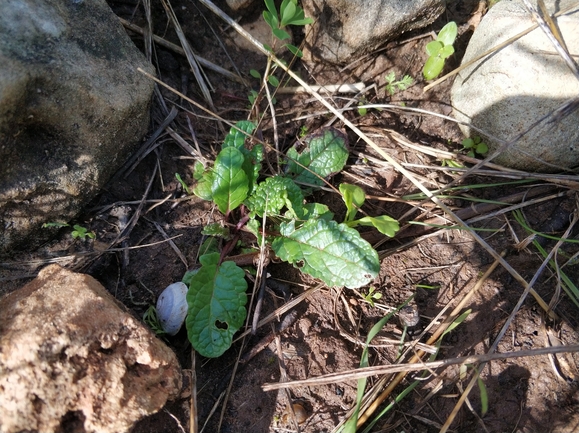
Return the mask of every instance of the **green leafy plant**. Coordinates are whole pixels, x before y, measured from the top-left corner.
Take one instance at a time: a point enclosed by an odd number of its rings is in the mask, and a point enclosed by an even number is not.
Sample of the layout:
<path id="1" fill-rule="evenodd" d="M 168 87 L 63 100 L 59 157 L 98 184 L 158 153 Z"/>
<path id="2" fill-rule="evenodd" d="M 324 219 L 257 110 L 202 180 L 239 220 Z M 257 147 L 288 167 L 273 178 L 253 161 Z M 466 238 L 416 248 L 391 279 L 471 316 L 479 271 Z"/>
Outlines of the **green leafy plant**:
<path id="1" fill-rule="evenodd" d="M 161 325 L 157 315 L 157 311 L 154 305 L 150 305 L 148 309 L 145 312 L 143 316 L 143 320 L 151 329 L 156 335 L 161 336 L 166 334 Z"/>
<path id="2" fill-rule="evenodd" d="M 378 301 L 382 298 L 382 294 L 376 291 L 376 288 L 372 285 L 369 289 L 368 293 L 365 295 L 363 295 L 364 300 L 369 303 L 373 308 L 375 305 L 374 301 Z"/>
<path id="3" fill-rule="evenodd" d="M 468 150 L 467 155 L 474 158 L 476 154 L 483 155 L 483 156 L 487 154 L 489 149 L 487 144 L 482 141 L 481 137 L 475 136 L 471 138 L 467 138 L 462 141 L 462 145 L 465 150 Z"/>
<path id="4" fill-rule="evenodd" d="M 414 79 L 408 75 L 404 75 L 401 80 L 396 80 L 395 72 L 391 71 L 384 77 L 388 83 L 385 87 L 386 91 L 392 96 L 398 91 L 404 91 L 414 83 Z"/>
<path id="5" fill-rule="evenodd" d="M 225 255 L 236 247 L 242 230 L 254 233 L 260 244 L 264 242 L 278 258 L 292 264 L 303 272 L 323 281 L 329 286 L 361 287 L 372 281 L 378 274 L 380 265 L 377 253 L 353 227 L 360 225 L 374 227 L 390 237 L 399 229 L 397 221 L 387 216 L 355 218 L 365 199 L 365 192 L 359 187 L 342 183 L 340 188 L 347 210 L 345 221 L 340 223 L 333 219 L 333 213 L 323 204 L 305 201 L 306 196 L 323 185 L 326 178 L 342 170 L 348 158 L 347 136 L 336 129 L 327 128 L 304 138 L 304 149 L 290 148 L 287 153 L 284 173 L 259 180 L 264 148 L 260 144 L 246 145 L 246 136 L 254 131 L 255 125 L 249 121 L 239 121 L 227 136 L 212 168 L 197 163 L 193 173 L 197 183 L 193 191 L 197 196 L 213 202 L 224 216 L 230 228 L 229 238 L 220 253 L 210 252 L 200 256 L 201 269 L 195 274 L 190 276 L 188 297 L 189 311 L 186 321 L 189 339 L 199 353 L 208 357 L 218 357 L 230 346 L 234 333 L 241 327 L 245 318 L 246 287 L 244 271 L 231 261 L 224 261 Z M 210 228 L 211 235 L 219 231 L 214 228 Z"/>
<path id="6" fill-rule="evenodd" d="M 76 224 L 73 225 L 71 234 L 74 239 L 80 239 L 84 240 L 88 238 L 92 239 L 96 239 L 96 234 L 92 231 L 88 231 L 88 229 L 80 225 Z M 59 228 L 66 227 L 70 227 L 69 223 L 52 222 L 42 224 L 42 228 L 48 228 L 55 227 Z"/>
<path id="7" fill-rule="evenodd" d="M 423 68 L 423 75 L 426 80 L 431 80 L 437 77 L 443 70 L 446 59 L 454 53 L 454 49 L 453 45 L 457 36 L 458 30 L 455 22 L 448 22 L 441 30 L 438 34 L 436 40 L 429 42 L 426 46 L 426 51 L 429 56 Z"/>
<path id="8" fill-rule="evenodd" d="M 313 23 L 312 19 L 305 16 L 303 9 L 299 6 L 297 0 L 283 0 L 278 11 L 273 0 L 265 0 L 266 9 L 263 13 L 263 18 L 269 26 L 272 32 L 272 46 L 263 44 L 270 52 L 274 52 L 279 41 L 295 56 L 300 58 L 304 55 L 299 48 L 285 41 L 292 38 L 286 29 L 288 25 L 298 26 L 302 26 Z M 280 85 L 279 79 L 274 75 L 277 65 L 272 63 L 269 57 L 264 75 L 265 81 L 275 88 Z M 249 101 L 253 106 L 259 99 L 259 93 L 253 89 L 248 96 Z M 256 79 L 263 79 L 259 71 L 252 69 L 249 74 Z M 272 97 L 272 103 L 275 103 L 275 98 Z"/>

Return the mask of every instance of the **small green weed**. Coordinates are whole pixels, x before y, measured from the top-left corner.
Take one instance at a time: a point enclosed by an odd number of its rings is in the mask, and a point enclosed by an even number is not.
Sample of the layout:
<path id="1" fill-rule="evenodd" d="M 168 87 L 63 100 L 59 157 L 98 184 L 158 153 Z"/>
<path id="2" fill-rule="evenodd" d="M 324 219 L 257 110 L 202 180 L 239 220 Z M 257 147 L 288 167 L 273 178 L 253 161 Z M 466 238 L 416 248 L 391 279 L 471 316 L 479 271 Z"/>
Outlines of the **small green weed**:
<path id="1" fill-rule="evenodd" d="M 392 96 L 398 91 L 404 91 L 414 83 L 414 79 L 408 75 L 404 75 L 401 80 L 396 80 L 395 72 L 391 71 L 384 77 L 388 83 L 385 87 L 385 90 Z"/>
<path id="2" fill-rule="evenodd" d="M 345 220 L 339 224 L 325 204 L 304 202 L 308 195 L 325 184 L 324 179 L 343 170 L 349 155 L 346 135 L 333 128 L 327 128 L 303 138 L 305 148 L 299 152 L 293 147 L 287 151 L 284 173 L 260 180 L 264 151 L 262 144 L 246 145 L 246 139 L 257 127 L 251 121 L 239 121 L 227 136 L 212 168 L 197 163 L 194 169 L 194 176 L 197 181 L 193 193 L 203 199 L 212 201 L 223 215 L 230 229 L 224 247 L 220 252 L 213 250 L 200 256 L 201 269 L 190 277 L 187 299 L 189 307 L 186 322 L 189 338 L 194 348 L 205 357 L 217 357 L 230 347 L 234 333 L 243 325 L 246 316 L 247 288 L 244 271 L 231 261 L 224 261 L 224 256 L 238 245 L 241 229 L 254 234 L 258 244 L 268 248 L 280 259 L 293 265 L 305 273 L 322 280 L 329 286 L 361 287 L 369 283 L 378 275 L 380 264 L 377 253 L 353 227 L 370 225 L 391 238 L 399 228 L 398 222 L 387 215 L 356 218 L 357 213 L 366 200 L 365 192 L 356 185 L 340 184 L 339 189 L 347 209 Z M 209 234 L 219 235 L 218 229 L 207 227 Z"/>
<path id="3" fill-rule="evenodd" d="M 376 307 L 374 301 L 378 301 L 382 298 L 382 294 L 378 292 L 376 292 L 376 288 L 372 285 L 369 289 L 368 293 L 365 295 L 363 295 L 364 300 L 369 303 L 372 307 Z"/>
<path id="4" fill-rule="evenodd" d="M 80 225 L 76 224 L 73 225 L 71 234 L 74 239 L 79 239 L 86 240 L 87 238 L 94 239 L 96 238 L 96 234 L 92 231 L 88 231 L 88 229 Z M 66 227 L 70 227 L 69 223 L 52 222 L 42 224 L 42 228 L 48 228 L 55 227 L 59 228 Z"/>
<path id="5" fill-rule="evenodd" d="M 476 154 L 484 156 L 488 153 L 488 145 L 482 141 L 481 137 L 475 136 L 471 138 L 467 138 L 462 141 L 462 145 L 465 150 L 468 150 L 467 155 L 474 158 Z"/>
<path id="6" fill-rule="evenodd" d="M 179 173 L 175 173 L 175 177 L 177 180 L 181 185 L 183 189 L 186 193 L 187 195 L 191 195 L 191 193 L 190 189 L 185 182 L 184 182 Z"/>
<path id="7" fill-rule="evenodd" d="M 441 30 L 438 34 L 436 40 L 429 42 L 426 46 L 426 51 L 429 56 L 423 68 L 423 75 L 426 80 L 431 80 L 439 76 L 444 67 L 445 60 L 454 53 L 454 49 L 453 45 L 458 33 L 458 29 L 455 22 L 448 22 Z"/>

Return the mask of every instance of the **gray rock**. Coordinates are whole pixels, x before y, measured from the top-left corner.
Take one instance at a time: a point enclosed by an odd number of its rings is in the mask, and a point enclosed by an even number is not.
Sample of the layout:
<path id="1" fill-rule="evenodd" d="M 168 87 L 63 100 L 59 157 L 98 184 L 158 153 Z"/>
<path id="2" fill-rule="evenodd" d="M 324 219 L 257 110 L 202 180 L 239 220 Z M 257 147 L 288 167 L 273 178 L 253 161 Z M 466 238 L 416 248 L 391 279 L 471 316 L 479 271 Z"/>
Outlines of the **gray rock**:
<path id="1" fill-rule="evenodd" d="M 17 247 L 32 247 L 48 233 L 40 229 L 43 222 L 71 220 L 86 202 L 92 198 L 119 167 L 147 131 L 152 82 L 137 71 L 137 66 L 153 73 L 152 67 L 134 45 L 104 0 L 85 1 L 29 0 L 2 0 L 0 19 L 0 256 Z"/>
<path id="2" fill-rule="evenodd" d="M 461 72 L 453 84 L 451 95 L 456 119 L 477 127 L 502 140 L 511 141 L 537 121 L 557 108 L 570 98 L 579 96 L 579 83 L 541 29 L 536 30 Z M 501 165 L 528 171 L 558 171 L 579 166 L 579 110 L 570 115 L 555 122 L 543 123 L 528 133 L 494 160 Z M 534 21 L 522 2 L 502 0 L 489 11 L 475 31 L 470 41 L 463 60 L 464 63 L 533 25 Z M 557 22 L 571 54 L 579 52 L 579 13 L 558 18 Z M 549 11 L 565 9 L 572 1 L 552 1 L 546 1 Z M 486 137 L 486 141 L 492 152 L 500 147 L 499 142 Z M 467 126 L 460 126 L 466 136 L 485 135 L 476 132 Z"/>
<path id="3" fill-rule="evenodd" d="M 325 61 L 333 63 L 347 63 L 375 49 L 387 41 L 395 38 L 405 32 L 424 27 L 433 22 L 442 12 L 446 3 L 442 0 L 304 0 L 302 3 L 306 16 L 314 19 L 316 23 L 306 27 L 306 44 L 304 52 L 304 59 L 308 61 Z"/>
<path id="4" fill-rule="evenodd" d="M 167 400 L 178 396 L 182 383 L 181 371 L 175 354 L 136 319 L 117 305 L 115 299 L 92 277 L 67 271 L 55 264 L 43 269 L 35 280 L 0 300 L 0 414 L 0 432 L 7 433 L 26 431 L 50 432 L 84 432 L 115 433 L 128 431 L 137 420 L 161 409 Z"/>

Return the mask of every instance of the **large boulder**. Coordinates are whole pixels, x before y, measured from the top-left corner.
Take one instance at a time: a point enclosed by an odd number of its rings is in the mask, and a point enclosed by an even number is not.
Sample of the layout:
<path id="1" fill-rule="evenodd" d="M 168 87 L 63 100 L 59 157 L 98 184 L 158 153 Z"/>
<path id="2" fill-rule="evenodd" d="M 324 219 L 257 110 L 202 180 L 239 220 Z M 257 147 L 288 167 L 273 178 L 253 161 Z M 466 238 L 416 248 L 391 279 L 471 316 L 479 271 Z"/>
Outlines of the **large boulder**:
<path id="1" fill-rule="evenodd" d="M 537 29 L 460 72 L 453 85 L 451 95 L 456 118 L 468 124 L 460 126 L 466 136 L 485 135 L 470 129 L 470 124 L 501 140 L 511 141 L 540 119 L 559 107 L 566 101 L 579 95 L 579 81 L 566 65 L 542 30 Z M 530 131 L 493 161 L 505 166 L 530 171 L 557 171 L 579 167 L 579 109 L 552 122 L 544 122 Z M 472 36 L 462 62 L 467 62 L 535 24 L 529 12 L 520 0 L 499 2 L 486 14 Z M 571 54 L 579 52 L 579 14 L 558 17 L 556 21 Z M 562 10 L 575 2 L 571 0 L 563 1 L 545 1 L 550 12 Z M 500 143 L 489 137 L 484 137 L 492 152 L 500 147 Z"/>
<path id="2" fill-rule="evenodd" d="M 0 300 L 0 432 L 7 433 L 26 431 L 49 432 L 83 432 L 116 433 L 128 431 L 137 420 L 162 408 L 167 399 L 178 396 L 181 386 L 181 371 L 174 353 L 137 320 L 118 305 L 113 297 L 92 277 L 67 271 L 55 264 L 41 271 L 35 280 Z"/>
<path id="3" fill-rule="evenodd" d="M 45 233 L 39 229 L 44 222 L 68 221 L 76 215 L 84 204 L 92 198 L 119 167 L 147 131 L 153 83 L 137 71 L 138 66 L 153 74 L 153 68 L 133 44 L 104 0 L 83 1 L 35 0 L 2 0 L 0 19 L 0 256 L 17 247 L 32 247 L 42 241 Z"/>
<path id="4" fill-rule="evenodd" d="M 350 62 L 354 59 L 370 52 L 386 42 L 395 38 L 405 32 L 424 27 L 433 22 L 443 11 L 445 7 L 445 1 L 441 0 L 302 0 L 305 16 L 314 18 L 315 23 L 306 27 L 306 34 L 304 54 L 304 59 L 308 61 L 325 61 L 338 64 Z"/>

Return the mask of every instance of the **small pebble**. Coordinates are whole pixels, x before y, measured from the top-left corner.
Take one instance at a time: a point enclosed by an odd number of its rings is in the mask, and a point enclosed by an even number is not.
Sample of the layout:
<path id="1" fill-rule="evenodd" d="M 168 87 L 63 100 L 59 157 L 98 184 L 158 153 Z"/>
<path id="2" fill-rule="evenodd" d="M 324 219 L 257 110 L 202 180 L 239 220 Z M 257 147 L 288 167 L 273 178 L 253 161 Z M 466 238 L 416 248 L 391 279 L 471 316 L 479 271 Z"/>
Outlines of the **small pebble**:
<path id="1" fill-rule="evenodd" d="M 420 321 L 420 317 L 416 308 L 412 306 L 405 306 L 399 311 L 398 316 L 402 326 L 409 327 L 413 327 L 417 325 Z"/>

